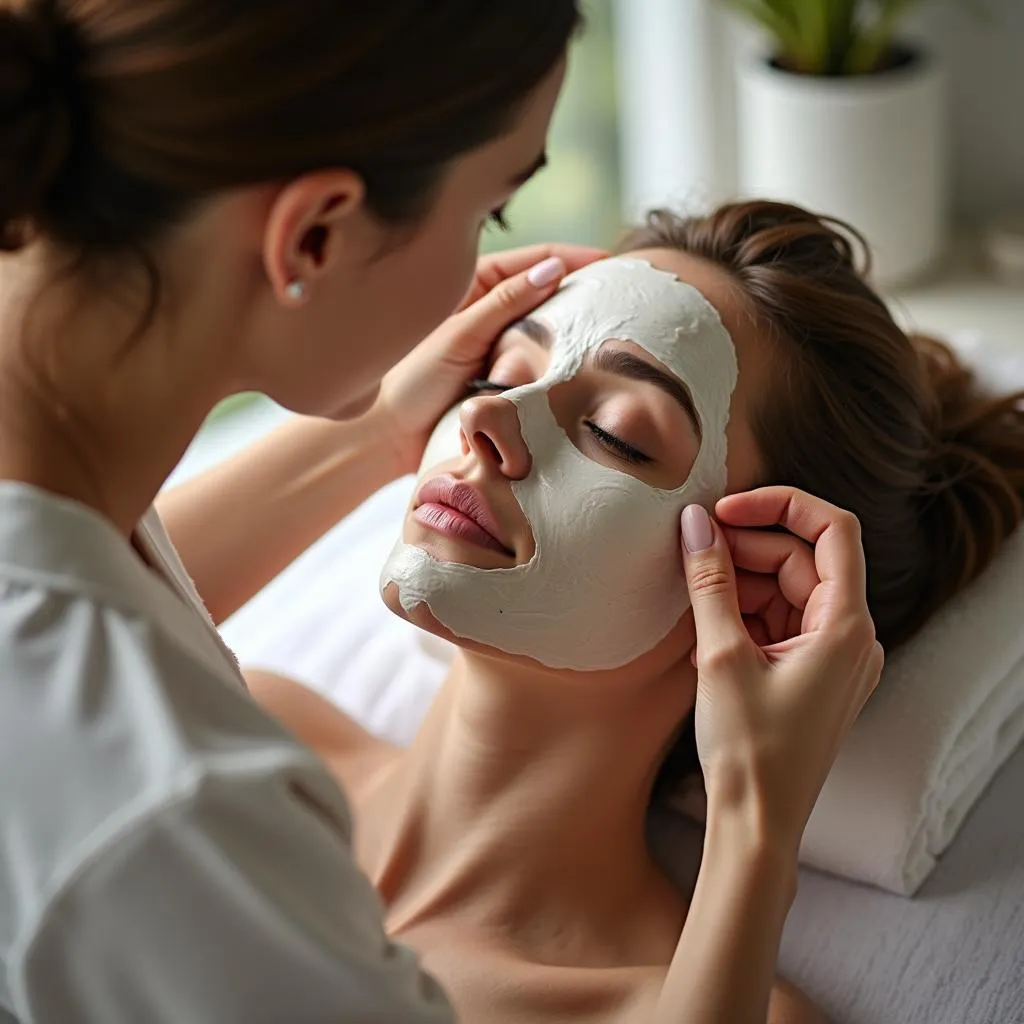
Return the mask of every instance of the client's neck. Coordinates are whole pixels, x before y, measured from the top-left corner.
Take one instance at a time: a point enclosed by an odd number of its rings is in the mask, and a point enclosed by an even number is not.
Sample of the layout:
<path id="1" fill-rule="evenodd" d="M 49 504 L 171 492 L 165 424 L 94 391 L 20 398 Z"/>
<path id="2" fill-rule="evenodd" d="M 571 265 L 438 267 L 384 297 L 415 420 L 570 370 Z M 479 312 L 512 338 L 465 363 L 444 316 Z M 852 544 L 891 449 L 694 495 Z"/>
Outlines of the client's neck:
<path id="1" fill-rule="evenodd" d="M 474 655 L 461 654 L 393 782 L 394 803 L 371 839 L 378 886 L 398 920 L 461 908 L 483 924 L 518 934 L 538 926 L 538 915 L 552 927 L 562 921 L 620 928 L 665 883 L 651 862 L 645 842 L 646 811 L 660 757 L 693 702 L 693 675 L 676 667 L 668 676 L 626 686 L 602 677 L 544 672 Z"/>

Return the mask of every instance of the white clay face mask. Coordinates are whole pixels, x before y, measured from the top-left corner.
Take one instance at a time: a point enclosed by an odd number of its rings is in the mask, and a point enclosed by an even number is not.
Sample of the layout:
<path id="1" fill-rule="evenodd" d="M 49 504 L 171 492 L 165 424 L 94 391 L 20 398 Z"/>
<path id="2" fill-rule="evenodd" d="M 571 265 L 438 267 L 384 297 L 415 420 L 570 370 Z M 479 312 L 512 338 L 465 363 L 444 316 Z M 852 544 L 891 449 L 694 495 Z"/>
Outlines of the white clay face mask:
<path id="1" fill-rule="evenodd" d="M 556 668 L 595 670 L 619 668 L 655 647 L 677 623 L 690 604 L 680 567 L 679 518 L 683 507 L 695 502 L 709 508 L 724 494 L 726 482 L 726 428 L 738 371 L 734 346 L 714 307 L 694 288 L 636 258 L 615 258 L 596 263 L 568 277 L 559 292 L 533 315 L 549 328 L 552 338 L 549 370 L 537 381 L 502 393 L 516 408 L 524 441 L 533 458 L 529 476 L 510 485 L 535 538 L 535 553 L 527 565 L 490 569 L 435 560 L 420 548 L 399 541 L 382 571 L 381 586 L 396 583 L 402 608 L 408 613 L 421 603 L 455 635 Z M 681 379 L 691 393 L 702 428 L 702 442 L 688 479 L 677 489 L 662 490 L 585 456 L 556 421 L 548 400 L 553 386 L 571 380 L 607 340 L 633 341 Z M 426 451 L 421 471 L 462 455 L 457 407 L 440 422 Z"/>

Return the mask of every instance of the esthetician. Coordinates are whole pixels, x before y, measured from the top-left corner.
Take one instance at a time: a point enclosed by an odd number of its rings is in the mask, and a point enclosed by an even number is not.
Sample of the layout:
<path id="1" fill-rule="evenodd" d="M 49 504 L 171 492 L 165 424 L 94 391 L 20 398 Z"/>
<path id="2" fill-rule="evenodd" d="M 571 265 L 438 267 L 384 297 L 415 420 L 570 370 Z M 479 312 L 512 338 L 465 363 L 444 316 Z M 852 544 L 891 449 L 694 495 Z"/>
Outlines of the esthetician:
<path id="1" fill-rule="evenodd" d="M 376 4 L 260 0 L 2 0 L 0 25 L 0 1022 L 144 1024 L 451 1020 L 446 998 L 408 953 L 386 941 L 378 898 L 350 860 L 351 826 L 345 800 L 315 758 L 257 709 L 215 627 L 371 491 L 417 465 L 433 423 L 463 392 L 499 331 L 553 294 L 562 276 L 598 254 L 554 245 L 481 261 L 472 280 L 480 228 L 544 162 L 545 137 L 579 14 L 575 0 L 377 0 Z M 820 785 L 847 722 L 877 676 L 855 531 L 839 512 L 818 531 L 832 545 L 820 571 L 839 598 L 802 643 L 803 666 L 817 666 L 826 687 L 778 672 L 779 702 L 759 702 L 758 728 L 814 711 L 821 736 L 795 767 Z M 225 396 L 255 389 L 302 415 L 257 449 L 160 502 L 167 532 L 152 506 L 160 488 L 210 411 Z M 688 561 L 705 684 L 734 689 L 713 713 L 741 715 L 745 673 L 722 541 Z M 800 529 L 802 496 L 792 495 L 786 521 Z M 707 516 L 691 524 L 711 538 Z M 865 659 L 848 658 L 852 636 Z"/>

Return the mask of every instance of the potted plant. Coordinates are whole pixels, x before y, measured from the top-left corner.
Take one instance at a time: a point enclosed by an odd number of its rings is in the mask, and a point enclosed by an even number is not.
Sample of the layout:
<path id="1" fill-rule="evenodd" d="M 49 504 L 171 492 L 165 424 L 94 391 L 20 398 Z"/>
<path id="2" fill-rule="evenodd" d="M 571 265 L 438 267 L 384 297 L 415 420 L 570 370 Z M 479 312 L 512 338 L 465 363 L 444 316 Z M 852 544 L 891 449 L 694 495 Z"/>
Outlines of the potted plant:
<path id="1" fill-rule="evenodd" d="M 790 200 L 849 221 L 865 235 L 874 250 L 873 274 L 876 284 L 889 285 L 920 276 L 941 254 L 945 237 L 946 189 L 945 114 L 941 71 L 934 56 L 908 43 L 896 33 L 914 0 L 723 0 L 767 31 L 771 49 L 742 64 L 738 85 L 739 182 L 742 193 Z"/>

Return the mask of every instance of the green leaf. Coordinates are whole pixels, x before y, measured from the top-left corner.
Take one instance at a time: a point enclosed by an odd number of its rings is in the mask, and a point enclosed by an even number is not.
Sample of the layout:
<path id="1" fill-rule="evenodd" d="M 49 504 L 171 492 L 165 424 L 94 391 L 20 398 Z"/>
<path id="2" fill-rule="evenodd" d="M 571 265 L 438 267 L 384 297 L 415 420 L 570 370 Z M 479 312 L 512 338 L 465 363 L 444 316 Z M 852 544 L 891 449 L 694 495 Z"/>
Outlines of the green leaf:
<path id="1" fill-rule="evenodd" d="M 846 57 L 844 70 L 848 74 L 865 74 L 876 70 L 893 43 L 897 20 L 912 6 L 921 0 L 881 0 L 875 22 L 863 30 Z"/>
<path id="2" fill-rule="evenodd" d="M 901 20 L 913 6 L 924 0 L 719 0 L 736 11 L 759 24 L 773 37 L 777 56 L 787 69 L 799 73 L 815 75 L 843 75 L 866 74 L 877 70 L 891 48 Z M 990 0 L 958 0 L 967 8 L 984 17 L 991 14 Z"/>
<path id="3" fill-rule="evenodd" d="M 728 6 L 759 24 L 773 37 L 778 57 L 786 63 L 797 63 L 800 49 L 799 33 L 786 11 L 779 10 L 786 4 L 779 4 L 777 0 L 721 0 Z"/>
<path id="4" fill-rule="evenodd" d="M 857 14 L 861 4 L 858 0 L 832 0 L 827 4 L 828 16 L 828 38 L 829 52 L 828 69 L 830 74 L 842 74 L 847 56 L 856 38 L 857 24 Z"/>

